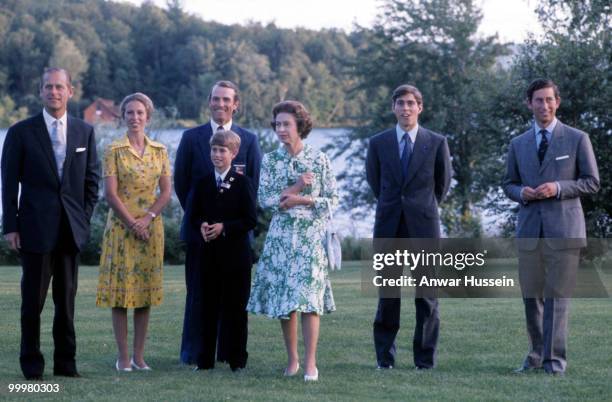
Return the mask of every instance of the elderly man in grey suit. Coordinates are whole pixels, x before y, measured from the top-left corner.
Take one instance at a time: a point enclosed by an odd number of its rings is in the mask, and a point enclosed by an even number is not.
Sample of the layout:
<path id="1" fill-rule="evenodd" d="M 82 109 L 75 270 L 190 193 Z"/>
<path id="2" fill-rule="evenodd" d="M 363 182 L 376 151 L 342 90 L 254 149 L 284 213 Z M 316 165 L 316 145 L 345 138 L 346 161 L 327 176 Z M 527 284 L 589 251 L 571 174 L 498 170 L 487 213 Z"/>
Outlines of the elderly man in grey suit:
<path id="1" fill-rule="evenodd" d="M 559 89 L 550 79 L 537 79 L 530 84 L 527 90 L 527 106 L 533 112 L 534 124 L 529 130 L 513 139 L 510 143 L 507 160 L 507 169 L 503 184 L 506 195 L 520 205 L 517 227 L 517 242 L 519 253 L 519 278 L 523 296 L 530 349 L 521 367 L 514 371 L 521 373 L 534 369 L 542 368 L 549 374 L 564 374 L 567 365 L 566 358 L 569 300 L 575 284 L 581 248 L 586 246 L 586 235 L 585 222 L 580 197 L 596 193 L 600 187 L 598 170 L 591 143 L 587 134 L 560 122 L 555 116 L 560 103 Z"/>
<path id="2" fill-rule="evenodd" d="M 424 239 L 438 239 L 440 235 L 440 222 L 438 206 L 448 192 L 451 176 L 451 164 L 446 138 L 419 125 L 418 118 L 423 109 L 422 95 L 415 86 L 401 85 L 393 91 L 391 106 L 397 120 L 397 125 L 374 136 L 369 141 L 366 165 L 367 180 L 377 200 L 374 231 L 374 239 Z M 418 291 L 415 299 L 416 321 L 413 342 L 413 356 L 416 369 L 430 369 L 434 367 L 439 330 L 438 300 L 434 297 L 421 297 Z M 400 327 L 400 298 L 392 295 L 385 289 L 380 295 L 373 331 L 378 369 L 388 369 L 394 367 L 396 351 L 395 339 Z"/>

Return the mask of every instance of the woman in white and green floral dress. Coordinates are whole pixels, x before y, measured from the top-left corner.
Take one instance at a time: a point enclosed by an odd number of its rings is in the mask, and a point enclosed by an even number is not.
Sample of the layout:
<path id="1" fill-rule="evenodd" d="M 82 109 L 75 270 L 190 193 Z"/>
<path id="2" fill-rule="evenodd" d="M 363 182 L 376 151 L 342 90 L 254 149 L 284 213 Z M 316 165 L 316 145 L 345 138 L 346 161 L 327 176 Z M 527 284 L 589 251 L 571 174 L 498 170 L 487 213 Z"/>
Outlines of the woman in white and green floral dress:
<path id="1" fill-rule="evenodd" d="M 297 101 L 285 101 L 276 105 L 273 110 L 274 120 L 272 124 L 282 145 L 279 149 L 264 155 L 258 195 L 259 204 L 264 208 L 272 211 L 273 215 L 256 272 L 247 308 L 250 312 L 280 319 L 288 358 L 285 376 L 296 375 L 300 367 L 297 349 L 298 318 L 297 313 L 301 313 L 302 327 L 305 348 L 304 367 L 306 381 L 317 381 L 316 353 L 319 331 L 319 315 L 336 310 L 327 268 L 328 262 L 324 246 L 326 226 L 329 215 L 329 208 L 334 209 L 338 203 L 336 184 L 328 156 L 301 142 L 311 131 L 312 121 L 305 107 Z"/>

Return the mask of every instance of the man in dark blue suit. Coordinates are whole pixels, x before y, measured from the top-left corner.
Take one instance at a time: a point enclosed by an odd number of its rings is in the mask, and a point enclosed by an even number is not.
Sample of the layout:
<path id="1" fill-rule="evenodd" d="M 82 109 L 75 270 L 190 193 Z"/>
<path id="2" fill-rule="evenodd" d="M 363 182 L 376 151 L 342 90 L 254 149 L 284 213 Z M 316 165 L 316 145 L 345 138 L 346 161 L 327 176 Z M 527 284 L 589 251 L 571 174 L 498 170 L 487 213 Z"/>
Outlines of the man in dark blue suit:
<path id="1" fill-rule="evenodd" d="M 374 233 L 374 239 L 407 238 L 440 238 L 440 232 L 438 205 L 448 192 L 451 176 L 451 165 L 446 137 L 419 126 L 418 117 L 423 109 L 422 95 L 418 89 L 409 85 L 401 85 L 392 94 L 392 109 L 397 119 L 397 125 L 372 137 L 369 143 L 366 165 L 367 180 L 377 200 Z M 434 367 L 439 329 L 438 300 L 434 297 L 418 297 L 418 291 L 415 299 L 416 313 L 416 324 L 413 342 L 414 362 L 417 369 L 429 369 Z M 374 324 L 374 339 L 378 368 L 391 369 L 395 363 L 396 348 L 395 341 L 400 325 L 400 297 L 385 297 L 381 292 Z"/>
<path id="2" fill-rule="evenodd" d="M 67 114 L 67 104 L 73 93 L 70 75 L 65 69 L 48 68 L 41 77 L 40 96 L 44 107 L 42 113 L 15 124 L 7 133 L 2 153 L 1 169 L 2 179 L 3 233 L 11 248 L 19 252 L 23 270 L 21 285 L 21 338 L 20 365 L 26 379 L 42 380 L 45 362 L 40 349 L 40 316 L 51 280 L 55 312 L 53 324 L 54 352 L 54 375 L 79 377 L 75 362 L 76 342 L 73 322 L 78 270 L 78 255 L 88 238 L 90 221 L 98 195 L 98 161 L 93 127 Z"/>
<path id="3" fill-rule="evenodd" d="M 199 290 L 201 281 L 199 268 L 201 259 L 200 240 L 201 234 L 190 225 L 192 201 L 195 185 L 215 170 L 210 158 L 210 139 L 213 133 L 219 130 L 231 130 L 240 136 L 241 142 L 238 154 L 232 163 L 232 169 L 238 173 L 244 174 L 250 178 L 256 193 L 259 179 L 261 160 L 261 153 L 256 135 L 234 124 L 232 119 L 241 104 L 237 86 L 229 81 L 218 81 L 213 87 L 209 96 L 209 107 L 212 119 L 207 123 L 184 132 L 178 148 L 175 162 L 174 177 L 175 190 L 184 212 L 180 235 L 187 245 L 185 268 L 187 295 L 180 358 L 184 364 L 196 364 L 196 359 L 199 353 L 198 346 L 201 332 L 199 318 L 201 316 L 203 296 Z M 218 347 L 218 360 L 225 361 L 227 354 L 222 343 Z M 220 339 L 228 338 L 224 335 L 225 327 L 223 317 L 220 317 Z"/>

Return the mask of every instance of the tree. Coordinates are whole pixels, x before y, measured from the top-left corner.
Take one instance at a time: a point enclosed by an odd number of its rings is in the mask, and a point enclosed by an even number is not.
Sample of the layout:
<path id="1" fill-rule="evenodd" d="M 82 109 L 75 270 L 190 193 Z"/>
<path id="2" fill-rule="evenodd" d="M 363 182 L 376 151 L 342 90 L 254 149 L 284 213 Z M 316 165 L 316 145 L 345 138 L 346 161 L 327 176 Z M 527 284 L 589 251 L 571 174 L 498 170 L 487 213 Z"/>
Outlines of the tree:
<path id="1" fill-rule="evenodd" d="M 500 106 L 499 113 L 507 115 L 516 114 L 516 109 L 521 108 L 520 114 L 526 123 L 530 117 L 524 105 L 525 96 L 523 92 L 529 82 L 538 77 L 549 77 L 559 86 L 561 94 L 561 104 L 556 116 L 563 122 L 580 129 L 589 134 L 596 156 L 600 174 L 601 188 L 596 196 L 581 199 L 587 220 L 588 236 L 607 237 L 612 236 L 612 122 L 609 114 L 612 96 L 610 60 L 612 55 L 612 41 L 610 30 L 611 5 L 609 1 L 597 0 L 551 0 L 540 2 L 536 11 L 545 31 L 543 39 L 529 38 L 523 46 L 516 59 L 513 67 L 511 81 L 516 83 L 510 93 L 514 101 Z M 517 131 L 509 133 L 515 135 Z"/>
<path id="2" fill-rule="evenodd" d="M 361 43 L 352 67 L 358 80 L 357 91 L 364 91 L 369 102 L 363 113 L 362 127 L 356 130 L 337 147 L 337 152 L 346 152 L 356 168 L 340 175 L 354 191 L 346 206 L 350 208 L 369 208 L 374 200 L 365 182 L 365 170 L 363 166 L 368 137 L 386 127 L 392 126 L 395 122 L 391 109 L 390 93 L 397 85 L 408 83 L 418 86 L 424 97 L 424 109 L 419 123 L 447 136 L 451 152 L 454 174 L 454 182 L 448 202 L 443 205 L 442 221 L 450 235 L 480 235 L 481 228 L 475 207 L 486 198 L 489 187 L 485 184 L 491 164 L 495 162 L 495 151 L 499 152 L 500 130 L 487 117 L 489 95 L 499 83 L 501 75 L 496 68 L 496 59 L 507 53 L 507 48 L 498 42 L 496 36 L 480 38 L 476 32 L 483 16 L 472 0 L 387 0 L 372 30 L 360 28 Z"/>

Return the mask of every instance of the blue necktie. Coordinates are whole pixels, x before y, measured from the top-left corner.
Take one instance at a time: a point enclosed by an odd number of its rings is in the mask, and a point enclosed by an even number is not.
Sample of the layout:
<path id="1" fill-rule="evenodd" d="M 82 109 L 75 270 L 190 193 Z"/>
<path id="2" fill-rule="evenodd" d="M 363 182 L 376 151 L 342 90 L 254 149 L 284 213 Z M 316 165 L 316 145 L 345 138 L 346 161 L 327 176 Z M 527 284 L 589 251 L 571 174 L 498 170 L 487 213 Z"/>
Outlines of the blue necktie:
<path id="1" fill-rule="evenodd" d="M 403 134 L 402 141 L 404 144 L 401 156 L 402 171 L 404 178 L 408 176 L 408 168 L 412 153 L 412 142 L 407 132 Z"/>
<path id="2" fill-rule="evenodd" d="M 538 150 L 538 158 L 541 165 L 543 161 L 549 144 L 548 145 L 548 140 L 546 135 L 547 131 L 543 129 L 539 132 L 541 136 L 539 147 Z"/>
<path id="3" fill-rule="evenodd" d="M 220 176 L 218 177 L 217 178 L 217 189 L 219 190 L 221 188 L 222 180 Z"/>

